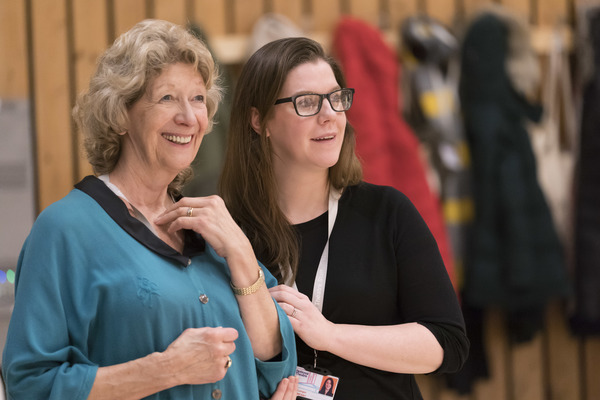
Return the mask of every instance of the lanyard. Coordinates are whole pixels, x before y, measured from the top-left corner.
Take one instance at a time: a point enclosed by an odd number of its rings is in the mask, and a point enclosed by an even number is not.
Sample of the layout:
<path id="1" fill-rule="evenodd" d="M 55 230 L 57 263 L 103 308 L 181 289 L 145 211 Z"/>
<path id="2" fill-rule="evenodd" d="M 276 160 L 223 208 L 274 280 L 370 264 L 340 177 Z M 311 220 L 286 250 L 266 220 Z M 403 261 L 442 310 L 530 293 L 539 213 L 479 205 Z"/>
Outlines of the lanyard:
<path id="1" fill-rule="evenodd" d="M 337 216 L 339 200 L 342 192 L 330 189 L 329 193 L 328 208 L 328 233 L 327 240 L 320 259 L 315 278 L 313 289 L 312 302 L 321 313 L 322 311 L 325 287 L 328 266 L 329 246 L 329 239 Z M 314 353 L 313 369 L 316 370 L 318 352 L 313 349 Z M 295 282 L 287 282 L 286 284 L 291 285 L 294 289 L 298 289 Z"/>
<path id="2" fill-rule="evenodd" d="M 323 303 L 329 256 L 329 239 L 337 216 L 339 200 L 341 193 L 334 190 L 330 190 L 328 208 L 328 232 L 327 241 L 320 259 L 315 278 L 312 298 L 312 302 L 321 313 L 322 311 Z M 313 349 L 314 354 L 313 363 L 313 370 L 316 371 L 318 354 L 317 350 Z"/>
<path id="3" fill-rule="evenodd" d="M 337 216 L 339 199 L 342 193 L 334 190 L 330 190 L 328 208 L 328 232 L 327 241 L 320 259 L 315 278 L 312 298 L 312 302 L 321 313 L 322 311 L 323 303 L 326 279 L 327 275 L 329 250 L 329 239 Z"/>

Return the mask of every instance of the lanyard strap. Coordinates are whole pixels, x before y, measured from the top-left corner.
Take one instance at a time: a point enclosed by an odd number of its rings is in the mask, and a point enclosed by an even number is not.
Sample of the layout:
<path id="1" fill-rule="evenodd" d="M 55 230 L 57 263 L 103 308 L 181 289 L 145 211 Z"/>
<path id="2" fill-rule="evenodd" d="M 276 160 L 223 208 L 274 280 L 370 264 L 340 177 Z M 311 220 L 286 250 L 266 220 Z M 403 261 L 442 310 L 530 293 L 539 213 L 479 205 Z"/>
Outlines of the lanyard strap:
<path id="1" fill-rule="evenodd" d="M 312 302 L 321 313 L 322 310 L 327 272 L 328 266 L 329 244 L 329 239 L 337 216 L 339 199 L 341 197 L 341 193 L 335 190 L 330 190 L 328 208 L 328 232 L 327 241 L 320 259 L 315 278 L 313 290 Z"/>

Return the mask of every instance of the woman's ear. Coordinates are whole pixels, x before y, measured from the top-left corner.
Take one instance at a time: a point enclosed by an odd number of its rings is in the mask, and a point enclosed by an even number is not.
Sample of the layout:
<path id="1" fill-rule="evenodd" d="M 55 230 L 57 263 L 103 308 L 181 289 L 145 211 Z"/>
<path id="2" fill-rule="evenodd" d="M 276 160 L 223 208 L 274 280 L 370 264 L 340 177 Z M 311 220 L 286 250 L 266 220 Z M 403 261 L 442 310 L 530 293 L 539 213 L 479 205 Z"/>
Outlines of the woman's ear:
<path id="1" fill-rule="evenodd" d="M 256 107 L 251 107 L 251 125 L 253 130 L 258 134 L 262 134 L 262 127 L 260 121 L 260 114 Z M 267 133 L 267 138 L 269 135 L 267 131 Z"/>

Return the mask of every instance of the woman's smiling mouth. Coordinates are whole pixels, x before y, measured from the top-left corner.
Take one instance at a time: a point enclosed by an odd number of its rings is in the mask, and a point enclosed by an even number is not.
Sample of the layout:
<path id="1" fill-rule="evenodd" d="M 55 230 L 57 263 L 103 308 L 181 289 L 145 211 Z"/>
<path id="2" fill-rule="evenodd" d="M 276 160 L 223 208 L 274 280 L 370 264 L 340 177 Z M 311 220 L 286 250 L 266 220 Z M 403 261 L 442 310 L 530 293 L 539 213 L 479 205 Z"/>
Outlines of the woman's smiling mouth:
<path id="1" fill-rule="evenodd" d="M 174 143 L 181 144 L 186 144 L 190 142 L 192 138 L 192 136 L 180 136 L 164 134 L 162 136 L 169 141 Z"/>

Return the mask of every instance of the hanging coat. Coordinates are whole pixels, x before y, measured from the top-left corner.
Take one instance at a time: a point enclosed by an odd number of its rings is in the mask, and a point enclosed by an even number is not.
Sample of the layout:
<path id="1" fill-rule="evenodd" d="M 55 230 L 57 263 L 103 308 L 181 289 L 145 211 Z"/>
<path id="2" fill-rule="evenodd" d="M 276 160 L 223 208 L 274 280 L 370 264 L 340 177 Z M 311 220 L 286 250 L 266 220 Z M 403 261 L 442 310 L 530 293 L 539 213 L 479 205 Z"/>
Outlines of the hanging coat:
<path id="1" fill-rule="evenodd" d="M 580 146 L 579 164 L 575 178 L 576 185 L 575 216 L 575 303 L 571 323 L 572 332 L 583 335 L 600 335 L 600 159 L 598 155 L 600 151 L 600 135 L 598 131 L 600 124 L 600 66 L 600 6 L 593 6 L 587 14 L 589 29 L 588 36 L 592 51 L 594 70 L 589 80 L 585 86 L 581 119 Z"/>
<path id="2" fill-rule="evenodd" d="M 472 155 L 473 187 L 475 210 L 472 244 L 471 261 L 466 270 L 463 300 L 472 306 L 483 308 L 496 306 L 509 312 L 509 328 L 514 340 L 525 341 L 541 328 L 546 304 L 551 298 L 568 295 L 569 287 L 562 249 L 553 222 L 551 214 L 537 179 L 535 158 L 525 126 L 526 120 L 539 121 L 542 107 L 529 103 L 515 87 L 506 67 L 511 47 L 511 26 L 505 18 L 493 13 L 483 13 L 470 24 L 465 36 L 462 51 L 460 93 L 467 138 Z"/>
<path id="3" fill-rule="evenodd" d="M 399 66 L 396 54 L 384 41 L 380 32 L 363 21 L 349 17 L 343 17 L 334 31 L 333 54 L 339 61 L 345 74 L 348 86 L 355 88 L 356 92 L 352 108 L 347 113 L 348 119 L 356 131 L 356 145 L 357 153 L 362 162 L 365 180 L 376 184 L 392 186 L 406 194 L 414 204 L 424 219 L 436 240 L 447 270 L 455 286 L 453 259 L 442 214 L 440 200 L 431 190 L 427 181 L 424 162 L 420 154 L 418 139 L 400 115 L 399 98 Z"/>

